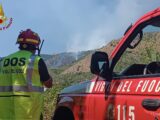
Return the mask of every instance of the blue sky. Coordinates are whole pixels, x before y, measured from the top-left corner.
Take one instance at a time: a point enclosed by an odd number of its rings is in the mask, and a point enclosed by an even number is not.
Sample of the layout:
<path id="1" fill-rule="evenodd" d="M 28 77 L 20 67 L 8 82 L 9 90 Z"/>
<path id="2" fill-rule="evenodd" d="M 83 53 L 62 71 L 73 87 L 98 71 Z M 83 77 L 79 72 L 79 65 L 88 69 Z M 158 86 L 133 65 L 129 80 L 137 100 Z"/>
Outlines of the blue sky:
<path id="1" fill-rule="evenodd" d="M 147 12 L 160 6 L 160 0 L 153 0 L 155 1 L 147 0 L 0 0 L 3 6 L 5 14 L 8 18 L 13 18 L 13 22 L 10 28 L 6 30 L 0 31 L 0 56 L 5 56 L 18 50 L 18 46 L 15 44 L 18 35 L 20 31 L 29 28 L 38 33 L 39 33 L 40 37 L 45 40 L 44 45 L 42 49 L 42 53 L 49 54 L 53 54 L 63 52 L 73 51 L 77 52 L 78 51 L 99 48 L 106 44 L 113 39 L 116 39 L 121 37 L 126 29 L 130 24 L 135 22 L 140 16 Z"/>

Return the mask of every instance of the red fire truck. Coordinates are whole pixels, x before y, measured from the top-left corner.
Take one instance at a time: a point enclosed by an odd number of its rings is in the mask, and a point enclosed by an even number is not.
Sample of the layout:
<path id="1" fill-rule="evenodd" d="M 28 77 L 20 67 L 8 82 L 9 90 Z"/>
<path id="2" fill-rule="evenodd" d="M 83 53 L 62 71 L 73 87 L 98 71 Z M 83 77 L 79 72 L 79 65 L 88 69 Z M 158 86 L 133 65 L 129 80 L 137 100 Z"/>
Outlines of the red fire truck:
<path id="1" fill-rule="evenodd" d="M 152 54 L 153 50 L 159 48 L 158 43 L 160 43 L 160 35 L 158 31 L 160 26 L 160 8 L 158 8 L 150 12 L 149 12 L 136 21 L 134 24 L 129 26 L 124 35 L 108 58 L 107 53 L 98 51 L 94 53 L 91 58 L 91 62 L 90 69 L 95 76 L 92 80 L 83 82 L 76 85 L 70 86 L 62 90 L 58 97 L 56 109 L 54 115 L 53 120 L 160 120 L 160 59 L 158 57 L 160 53 L 155 53 L 153 57 Z M 148 41 L 144 36 L 147 32 L 151 32 L 159 37 L 159 42 L 155 42 L 155 40 L 150 37 Z M 152 52 L 151 52 L 149 46 L 146 52 L 142 51 L 142 47 L 143 41 L 152 43 Z M 135 57 L 136 52 L 140 53 L 139 58 Z M 120 67 L 121 63 L 124 65 Z M 150 57 L 147 57 L 146 56 L 150 55 Z M 145 57 L 141 57 L 144 55 Z"/>

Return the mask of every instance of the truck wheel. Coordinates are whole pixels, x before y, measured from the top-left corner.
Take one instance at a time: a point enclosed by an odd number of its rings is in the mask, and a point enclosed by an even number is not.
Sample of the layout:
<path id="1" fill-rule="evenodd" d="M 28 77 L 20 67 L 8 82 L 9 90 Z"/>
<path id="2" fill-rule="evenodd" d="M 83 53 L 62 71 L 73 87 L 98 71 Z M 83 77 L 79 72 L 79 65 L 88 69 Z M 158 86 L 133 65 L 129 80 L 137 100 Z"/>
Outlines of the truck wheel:
<path id="1" fill-rule="evenodd" d="M 74 120 L 74 117 L 72 111 L 69 109 L 64 107 L 60 107 L 62 108 L 59 108 L 56 110 L 52 120 Z"/>

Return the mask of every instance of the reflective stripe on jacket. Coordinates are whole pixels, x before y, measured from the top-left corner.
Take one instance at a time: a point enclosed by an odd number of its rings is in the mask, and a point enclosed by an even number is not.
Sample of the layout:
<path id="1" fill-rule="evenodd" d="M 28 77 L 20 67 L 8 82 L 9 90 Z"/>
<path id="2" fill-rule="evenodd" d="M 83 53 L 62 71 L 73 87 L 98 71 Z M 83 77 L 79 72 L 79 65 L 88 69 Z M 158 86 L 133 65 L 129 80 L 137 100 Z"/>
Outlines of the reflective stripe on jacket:
<path id="1" fill-rule="evenodd" d="M 40 115 L 42 111 L 43 99 L 42 95 L 43 89 L 42 83 L 40 81 L 40 77 L 38 69 L 38 64 L 40 57 L 38 56 L 32 55 L 32 53 L 28 51 L 21 50 L 6 57 L 0 62 L 0 113 L 0 119 L 7 120 L 38 120 L 40 119 Z"/>

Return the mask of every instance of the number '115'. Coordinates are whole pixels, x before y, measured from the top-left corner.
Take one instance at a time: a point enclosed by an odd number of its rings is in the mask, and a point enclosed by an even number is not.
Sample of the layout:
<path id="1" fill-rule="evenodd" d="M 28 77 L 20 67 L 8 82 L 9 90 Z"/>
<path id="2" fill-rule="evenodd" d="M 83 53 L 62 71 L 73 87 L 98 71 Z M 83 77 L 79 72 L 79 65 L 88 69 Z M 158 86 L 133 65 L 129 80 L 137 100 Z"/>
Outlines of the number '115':
<path id="1" fill-rule="evenodd" d="M 121 118 L 121 114 L 123 119 L 122 120 L 126 120 L 126 113 L 128 113 L 128 120 L 135 120 L 135 113 L 134 113 L 135 107 L 134 106 L 128 106 L 128 109 L 127 109 L 127 106 L 126 105 L 123 105 L 123 106 L 119 105 L 117 106 L 117 110 L 118 110 L 118 116 L 117 117 L 118 117 L 118 120 L 121 120 L 120 118 Z M 127 110 L 129 110 L 127 111 Z M 122 112 L 122 113 L 121 113 Z"/>

